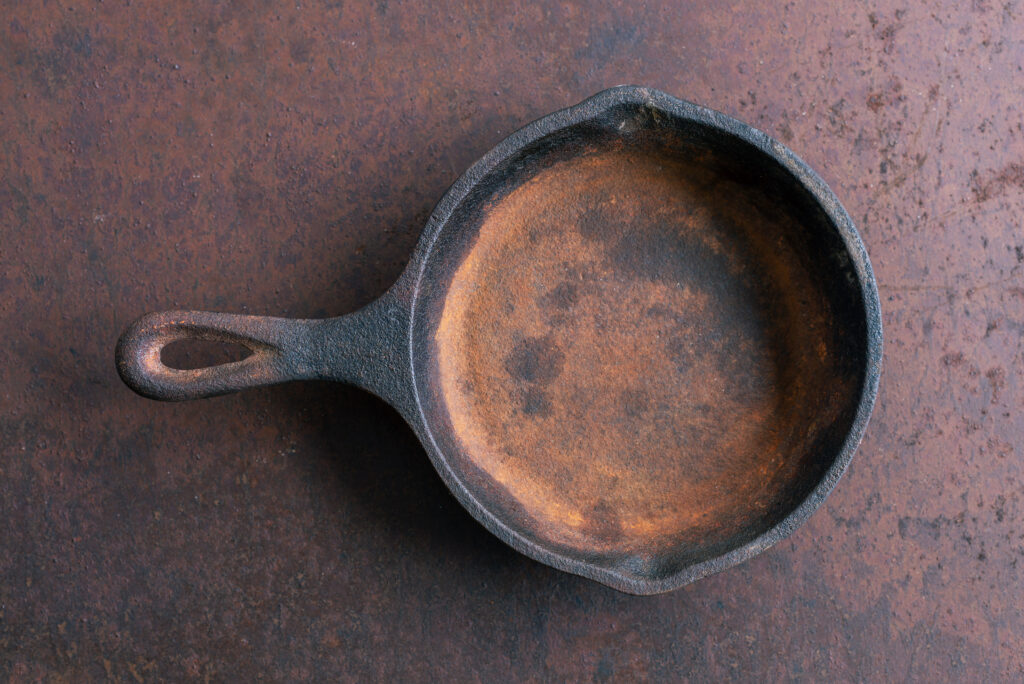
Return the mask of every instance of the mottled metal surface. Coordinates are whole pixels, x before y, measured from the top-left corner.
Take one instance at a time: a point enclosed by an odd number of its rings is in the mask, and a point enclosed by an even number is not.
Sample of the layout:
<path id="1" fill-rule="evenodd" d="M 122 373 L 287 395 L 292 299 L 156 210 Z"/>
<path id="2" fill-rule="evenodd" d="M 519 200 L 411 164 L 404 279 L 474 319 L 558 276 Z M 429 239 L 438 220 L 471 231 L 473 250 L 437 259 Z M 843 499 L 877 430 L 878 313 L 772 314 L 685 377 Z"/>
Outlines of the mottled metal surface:
<path id="1" fill-rule="evenodd" d="M 5 332 L 0 449 L 0 669 L 12 679 L 259 679 L 554 680 L 830 678 L 1019 680 L 1024 673 L 1024 499 L 1021 336 L 1024 332 L 1024 191 L 1019 93 L 1024 63 L 1024 8 L 1017 2 L 717 4 L 502 4 L 501 8 L 441 4 L 165 5 L 78 2 L 10 6 L 0 22 L 0 312 Z M 373 300 L 397 277 L 435 200 L 466 165 L 520 124 L 614 83 L 641 82 L 733 114 L 777 136 L 821 172 L 855 217 L 879 280 L 886 331 L 885 383 L 859 455 L 826 504 L 797 534 L 755 560 L 672 594 L 639 600 L 520 557 L 483 530 L 450 497 L 398 415 L 366 394 L 330 385 L 290 385 L 197 403 L 165 405 L 141 401 L 120 384 L 109 355 L 122 323 L 150 308 L 188 308 L 308 317 L 342 314 Z"/>
<path id="2" fill-rule="evenodd" d="M 531 537 L 639 578 L 656 579 L 760 532 L 824 471 L 800 462 L 822 428 L 836 422 L 844 400 L 857 404 L 857 375 L 845 379 L 834 372 L 835 358 L 826 348 L 842 325 L 833 321 L 813 281 L 784 241 L 790 229 L 784 220 L 773 223 L 754 206 L 776 206 L 715 172 L 652 149 L 614 146 L 584 152 L 537 174 L 487 210 L 477 239 L 457 268 L 436 333 L 437 382 L 464 472 L 471 468 L 477 499 L 499 499 L 507 517 Z"/>
<path id="3" fill-rule="evenodd" d="M 415 289 L 412 342 L 418 400 L 427 450 L 445 481 L 471 513 L 503 540 L 539 560 L 634 593 L 665 592 L 751 557 L 787 535 L 813 511 L 839 478 L 858 442 L 874 398 L 881 347 L 877 293 L 861 243 L 832 193 L 791 153 L 743 123 L 648 88 L 619 86 L 532 124 L 498 145 L 454 184 L 432 215 L 408 270 L 421 273 Z"/>

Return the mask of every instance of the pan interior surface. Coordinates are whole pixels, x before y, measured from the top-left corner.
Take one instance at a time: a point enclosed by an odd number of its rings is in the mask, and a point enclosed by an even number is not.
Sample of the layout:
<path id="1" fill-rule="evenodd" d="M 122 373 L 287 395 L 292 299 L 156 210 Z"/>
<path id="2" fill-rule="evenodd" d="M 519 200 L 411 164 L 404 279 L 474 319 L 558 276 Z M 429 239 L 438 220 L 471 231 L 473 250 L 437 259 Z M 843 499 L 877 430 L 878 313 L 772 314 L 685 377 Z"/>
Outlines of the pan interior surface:
<path id="1" fill-rule="evenodd" d="M 425 297 L 428 323 L 422 326 L 429 416 L 449 466 L 476 501 L 517 534 L 554 553 L 640 579 L 656 579 L 746 544 L 790 513 L 820 481 L 850 426 L 863 380 L 863 318 L 852 273 L 844 273 L 843 248 L 830 225 L 792 180 L 750 151 L 737 155 L 732 143 L 663 126 L 655 131 L 611 125 L 541 145 L 481 186 L 487 189 L 466 204 L 444 245 L 452 255 L 434 261 L 428 273 L 437 284 Z"/>

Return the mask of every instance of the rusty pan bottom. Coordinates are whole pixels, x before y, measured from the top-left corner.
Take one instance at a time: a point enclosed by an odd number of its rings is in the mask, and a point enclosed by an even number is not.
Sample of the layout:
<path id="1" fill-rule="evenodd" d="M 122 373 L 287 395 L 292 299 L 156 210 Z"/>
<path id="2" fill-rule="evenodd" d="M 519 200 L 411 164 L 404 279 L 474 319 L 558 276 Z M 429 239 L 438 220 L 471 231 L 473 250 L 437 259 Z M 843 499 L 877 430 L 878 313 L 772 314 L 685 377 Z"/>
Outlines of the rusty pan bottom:
<path id="1" fill-rule="evenodd" d="M 434 298 L 430 344 L 435 420 L 444 424 L 442 449 L 466 488 L 518 534 L 548 549 L 641 578 L 656 578 L 751 540 L 790 512 L 819 481 L 835 444 L 848 427 L 861 388 L 856 363 L 842 339 L 849 302 L 819 284 L 836 276 L 822 271 L 821 252 L 836 248 L 817 239 L 816 215 L 773 184 L 732 164 L 721 164 L 713 149 L 674 149 L 659 142 L 606 137 L 567 154 L 551 153 L 476 202 L 457 257 L 442 265 L 448 286 Z"/>

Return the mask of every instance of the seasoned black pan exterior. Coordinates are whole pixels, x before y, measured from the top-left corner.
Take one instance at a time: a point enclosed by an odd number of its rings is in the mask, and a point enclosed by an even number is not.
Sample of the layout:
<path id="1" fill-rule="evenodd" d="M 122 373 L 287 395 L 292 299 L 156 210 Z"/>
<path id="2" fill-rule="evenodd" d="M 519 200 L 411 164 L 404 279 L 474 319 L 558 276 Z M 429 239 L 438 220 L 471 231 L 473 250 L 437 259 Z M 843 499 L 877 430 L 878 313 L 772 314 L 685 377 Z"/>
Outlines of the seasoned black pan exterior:
<path id="1" fill-rule="evenodd" d="M 385 295 L 363 310 L 332 320 L 295 320 L 198 312 L 167 312 L 142 316 L 121 335 L 116 354 L 120 375 L 136 392 L 157 399 L 181 401 L 291 380 L 328 379 L 364 387 L 393 405 L 412 426 L 449 489 L 475 518 L 512 547 L 540 561 L 637 595 L 668 591 L 747 559 L 788 535 L 818 507 L 845 470 L 861 438 L 877 393 L 882 344 L 878 295 L 866 252 L 847 213 L 821 179 L 781 143 L 734 119 L 644 87 L 617 87 L 532 123 L 500 143 L 453 184 L 432 214 L 406 271 Z M 186 337 L 240 343 L 253 352 L 243 361 L 194 370 L 168 369 L 159 358 L 166 343 Z"/>

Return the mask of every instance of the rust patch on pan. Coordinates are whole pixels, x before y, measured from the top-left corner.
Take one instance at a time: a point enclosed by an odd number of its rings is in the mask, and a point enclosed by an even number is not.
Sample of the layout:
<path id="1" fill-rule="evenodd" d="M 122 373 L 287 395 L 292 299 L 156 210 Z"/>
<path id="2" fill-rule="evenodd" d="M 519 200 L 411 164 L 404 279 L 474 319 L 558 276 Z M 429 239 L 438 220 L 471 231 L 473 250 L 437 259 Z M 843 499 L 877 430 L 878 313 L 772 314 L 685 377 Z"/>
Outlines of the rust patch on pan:
<path id="1" fill-rule="evenodd" d="M 767 527 L 772 513 L 800 494 L 803 481 L 817 478 L 804 467 L 812 444 L 840 412 L 851 387 L 835 371 L 830 335 L 834 324 L 826 302 L 788 239 L 794 219 L 753 188 L 704 165 L 624 144 L 612 144 L 546 168 L 487 208 L 474 241 L 453 275 L 435 335 L 438 383 L 464 464 L 488 479 L 488 491 L 501 491 L 503 509 L 515 510 L 526 533 L 545 542 L 592 554 L 641 557 L 706 548 Z"/>

